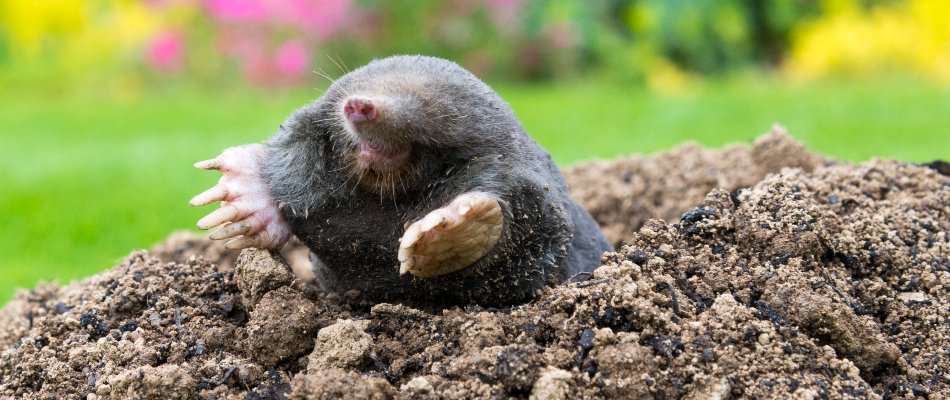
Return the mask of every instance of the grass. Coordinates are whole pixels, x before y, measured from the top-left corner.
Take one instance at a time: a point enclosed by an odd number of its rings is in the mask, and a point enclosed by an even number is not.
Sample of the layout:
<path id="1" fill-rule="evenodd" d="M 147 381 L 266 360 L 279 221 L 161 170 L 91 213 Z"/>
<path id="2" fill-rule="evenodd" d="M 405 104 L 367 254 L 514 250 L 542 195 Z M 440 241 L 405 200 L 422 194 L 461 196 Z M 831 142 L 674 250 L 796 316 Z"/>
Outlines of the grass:
<path id="1" fill-rule="evenodd" d="M 0 288 L 0 305 L 10 299 L 15 287 L 30 287 L 43 280 L 69 281 L 109 268 L 134 248 L 145 248 L 167 236 L 172 230 L 190 228 L 208 209 L 194 209 L 185 204 L 190 197 L 215 183 L 217 175 L 192 169 L 192 162 L 213 156 L 227 146 L 264 140 L 290 111 L 319 94 L 316 90 L 277 95 L 238 90 L 227 92 L 175 90 L 141 97 L 135 102 L 96 100 L 94 96 L 45 97 L 26 93 L 4 93 L 0 98 Z M 713 147 L 736 141 L 748 142 L 778 121 L 812 149 L 844 159 L 858 161 L 875 156 L 915 161 L 950 159 L 950 90 L 916 81 L 899 80 L 867 83 L 850 82 L 793 86 L 777 82 L 741 81 L 710 83 L 688 95 L 662 96 L 616 85 L 582 82 L 557 86 L 501 85 L 497 89 L 513 106 L 528 129 L 563 164 L 630 153 L 654 153 L 691 139 Z"/>

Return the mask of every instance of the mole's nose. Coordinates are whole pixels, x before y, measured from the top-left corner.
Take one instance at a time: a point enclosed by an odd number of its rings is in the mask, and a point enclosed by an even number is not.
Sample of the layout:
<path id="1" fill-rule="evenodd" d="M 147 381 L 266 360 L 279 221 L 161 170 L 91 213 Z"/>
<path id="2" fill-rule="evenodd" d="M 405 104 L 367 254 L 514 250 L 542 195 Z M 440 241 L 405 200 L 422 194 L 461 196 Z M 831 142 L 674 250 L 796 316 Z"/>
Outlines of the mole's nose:
<path id="1" fill-rule="evenodd" d="M 377 114 L 376 108 L 371 100 L 363 98 L 351 98 L 346 101 L 343 109 L 344 115 L 352 122 L 357 123 L 375 120 Z"/>

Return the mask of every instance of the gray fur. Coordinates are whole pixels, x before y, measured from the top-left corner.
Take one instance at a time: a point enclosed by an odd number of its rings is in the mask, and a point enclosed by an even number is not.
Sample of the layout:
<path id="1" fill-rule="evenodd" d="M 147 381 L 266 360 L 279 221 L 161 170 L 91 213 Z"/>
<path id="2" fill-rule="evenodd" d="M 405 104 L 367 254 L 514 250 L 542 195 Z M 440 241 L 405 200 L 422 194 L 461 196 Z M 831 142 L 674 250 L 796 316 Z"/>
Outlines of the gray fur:
<path id="1" fill-rule="evenodd" d="M 428 303 L 502 305 L 525 301 L 543 286 L 598 266 L 602 252 L 612 249 L 588 213 L 569 197 L 563 178 L 548 153 L 529 137 L 509 106 L 491 88 L 453 62 L 425 56 L 396 56 L 372 62 L 336 80 L 320 99 L 295 111 L 268 142 L 268 155 L 263 172 L 294 234 L 312 250 L 316 275 L 325 289 L 342 292 L 356 288 L 364 298 L 376 301 L 423 301 Z M 491 252 L 468 268 L 442 276 L 424 279 L 398 274 L 397 245 L 405 226 L 467 191 L 485 191 L 500 197 L 505 219 L 502 237 Z M 387 148 L 412 148 L 409 164 L 400 170 L 366 174 L 353 164 L 359 143 L 342 127 L 341 104 L 350 95 L 385 95 L 396 106 L 387 117 L 389 122 L 374 133 Z"/>

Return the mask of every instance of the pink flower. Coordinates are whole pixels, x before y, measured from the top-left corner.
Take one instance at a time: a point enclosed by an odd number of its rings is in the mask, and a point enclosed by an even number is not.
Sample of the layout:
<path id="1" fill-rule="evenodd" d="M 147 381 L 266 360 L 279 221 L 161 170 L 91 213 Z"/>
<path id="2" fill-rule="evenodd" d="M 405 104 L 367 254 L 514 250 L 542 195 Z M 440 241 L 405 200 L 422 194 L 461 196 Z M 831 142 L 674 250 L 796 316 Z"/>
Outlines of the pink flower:
<path id="1" fill-rule="evenodd" d="M 267 11 L 264 0 L 206 0 L 205 4 L 211 16 L 215 19 L 227 22 L 262 22 L 266 20 L 267 16 Z"/>
<path id="2" fill-rule="evenodd" d="M 494 23 L 498 26 L 510 30 L 513 26 L 517 25 L 517 20 L 519 17 L 519 13 L 523 5 L 521 0 L 485 0 L 485 4 Z"/>
<path id="3" fill-rule="evenodd" d="M 309 61 L 309 53 L 303 43 L 298 40 L 290 40 L 279 47 L 276 52 L 275 62 L 278 72 L 282 75 L 289 78 L 298 77 L 302 75 L 306 72 Z"/>
<path id="4" fill-rule="evenodd" d="M 346 15 L 349 10 L 352 0 L 286 0 L 269 2 L 268 5 L 271 16 L 278 24 L 290 24 L 305 32 L 310 32 L 318 39 L 325 39 L 340 29 L 345 20 Z"/>
<path id="5" fill-rule="evenodd" d="M 574 47 L 577 43 L 578 39 L 571 25 L 566 23 L 555 23 L 548 27 L 546 35 L 550 43 L 554 48 L 561 49 L 566 49 Z"/>
<path id="6" fill-rule="evenodd" d="M 521 6 L 521 0 L 486 0 L 485 3 L 490 8 L 496 8 L 513 11 L 519 9 Z"/>
<path id="7" fill-rule="evenodd" d="M 168 73 L 180 70 L 184 61 L 184 39 L 182 35 L 174 31 L 168 30 L 155 35 L 148 47 L 147 52 L 148 62 L 152 68 L 159 71 Z"/>
<path id="8" fill-rule="evenodd" d="M 243 74 L 248 81 L 259 86 L 265 86 L 271 83 L 273 75 L 272 70 L 272 66 L 267 58 L 262 54 L 255 54 L 244 57 L 243 61 L 242 70 Z"/>

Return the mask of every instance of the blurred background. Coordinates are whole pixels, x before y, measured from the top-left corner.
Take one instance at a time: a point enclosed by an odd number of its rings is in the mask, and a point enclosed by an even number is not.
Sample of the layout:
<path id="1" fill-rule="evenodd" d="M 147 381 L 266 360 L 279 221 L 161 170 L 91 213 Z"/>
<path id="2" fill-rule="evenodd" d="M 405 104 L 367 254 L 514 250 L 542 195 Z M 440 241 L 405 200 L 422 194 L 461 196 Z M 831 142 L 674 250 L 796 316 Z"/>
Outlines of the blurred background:
<path id="1" fill-rule="evenodd" d="M 208 209 L 190 209 L 187 199 L 215 183 L 217 175 L 192 169 L 192 162 L 214 156 L 224 147 L 266 139 L 292 110 L 319 96 L 330 80 L 373 59 L 399 53 L 430 54 L 455 60 L 494 86 L 512 105 L 528 130 L 564 165 L 587 159 L 654 153 L 691 139 L 710 146 L 749 141 L 778 122 L 812 149 L 854 162 L 878 156 L 920 162 L 950 158 L 950 1 L 944 0 L 425 0 L 403 1 L 355 0 L 0 0 L 0 304 L 9 300 L 15 287 L 31 287 L 41 280 L 69 281 L 110 267 L 134 248 L 147 248 L 177 229 L 189 229 Z"/>

